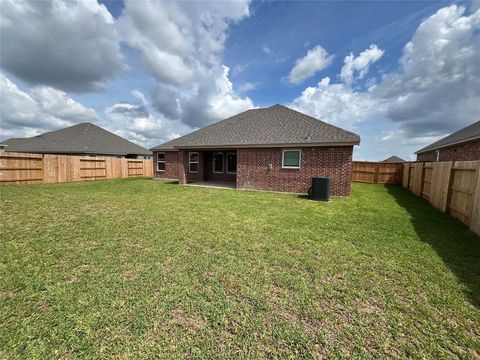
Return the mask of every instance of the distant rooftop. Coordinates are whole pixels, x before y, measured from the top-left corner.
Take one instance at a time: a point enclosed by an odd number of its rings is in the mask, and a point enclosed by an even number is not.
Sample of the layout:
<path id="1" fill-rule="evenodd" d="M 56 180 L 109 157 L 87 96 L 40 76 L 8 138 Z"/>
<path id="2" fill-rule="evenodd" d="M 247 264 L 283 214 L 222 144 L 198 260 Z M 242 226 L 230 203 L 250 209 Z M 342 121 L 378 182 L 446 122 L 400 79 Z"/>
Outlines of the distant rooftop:
<path id="1" fill-rule="evenodd" d="M 113 155 L 119 156 L 134 155 L 151 155 L 150 151 L 106 130 L 92 123 L 80 123 L 80 124 L 28 138 L 12 138 L 4 141 L 5 151 L 52 154 L 84 154 Z"/>
<path id="2" fill-rule="evenodd" d="M 453 133 L 425 147 L 415 152 L 417 154 L 442 148 L 475 140 L 480 138 L 480 121 L 478 121 Z"/>
<path id="3" fill-rule="evenodd" d="M 397 156 L 392 156 L 388 158 L 380 162 L 388 163 L 392 163 L 405 162 L 407 161 Z"/>
<path id="4" fill-rule="evenodd" d="M 360 144 L 360 137 L 356 134 L 281 105 L 275 105 L 269 108 L 251 109 L 205 127 L 186 135 L 152 148 L 151 150 L 170 150 L 182 148 L 249 147 L 286 146 L 325 146 L 330 145 L 351 146 Z"/>

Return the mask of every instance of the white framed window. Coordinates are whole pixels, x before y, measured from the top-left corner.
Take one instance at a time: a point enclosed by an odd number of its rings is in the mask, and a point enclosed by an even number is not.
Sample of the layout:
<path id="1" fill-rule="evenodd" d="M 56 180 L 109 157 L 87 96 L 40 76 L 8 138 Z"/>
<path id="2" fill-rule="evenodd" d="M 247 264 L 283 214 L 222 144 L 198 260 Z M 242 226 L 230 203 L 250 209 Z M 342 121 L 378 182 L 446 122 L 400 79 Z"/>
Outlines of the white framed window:
<path id="1" fill-rule="evenodd" d="M 165 154 L 164 152 L 161 152 L 157 153 L 157 171 L 162 172 L 166 171 L 165 170 Z"/>
<path id="2" fill-rule="evenodd" d="M 224 156 L 223 152 L 217 152 L 213 154 L 213 173 L 223 173 L 224 171 Z"/>
<path id="3" fill-rule="evenodd" d="M 237 162 L 237 154 L 235 153 L 227 153 L 227 174 L 236 174 Z"/>
<path id="4" fill-rule="evenodd" d="M 293 169 L 299 169 L 301 166 L 301 150 L 297 149 L 289 149 L 287 150 L 283 150 L 282 155 L 282 168 Z"/>
<path id="5" fill-rule="evenodd" d="M 198 173 L 199 169 L 199 153 L 197 152 L 189 152 L 189 172 L 192 173 Z"/>

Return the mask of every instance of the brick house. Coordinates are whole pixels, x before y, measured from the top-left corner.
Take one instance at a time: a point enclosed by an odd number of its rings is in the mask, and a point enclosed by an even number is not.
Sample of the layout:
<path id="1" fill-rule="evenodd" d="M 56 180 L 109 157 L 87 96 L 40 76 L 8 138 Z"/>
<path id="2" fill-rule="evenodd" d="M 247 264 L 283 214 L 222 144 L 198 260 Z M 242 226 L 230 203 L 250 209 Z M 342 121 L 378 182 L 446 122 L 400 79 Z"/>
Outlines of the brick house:
<path id="1" fill-rule="evenodd" d="M 416 152 L 417 156 L 417 161 L 435 162 L 436 161 L 459 161 L 480 160 L 480 120 L 447 136 L 428 146 L 421 149 Z"/>
<path id="2" fill-rule="evenodd" d="M 238 189 L 249 189 L 284 192 L 307 193 L 313 176 L 331 176 L 331 193 L 335 196 L 349 196 L 352 172 L 352 156 L 353 146 L 360 144 L 360 137 L 353 133 L 280 105 L 267 108 L 248 110 L 151 149 L 154 154 L 154 176 L 158 178 L 178 180 L 180 184 L 195 182 L 224 182 L 232 184 Z"/>

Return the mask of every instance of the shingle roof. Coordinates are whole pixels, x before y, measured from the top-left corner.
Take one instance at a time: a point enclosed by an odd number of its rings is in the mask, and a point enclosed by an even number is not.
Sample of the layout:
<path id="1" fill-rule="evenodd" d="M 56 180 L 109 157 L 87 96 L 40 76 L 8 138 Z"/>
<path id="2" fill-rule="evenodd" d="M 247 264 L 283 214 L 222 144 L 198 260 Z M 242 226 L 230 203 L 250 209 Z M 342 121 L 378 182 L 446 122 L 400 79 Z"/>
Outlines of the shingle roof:
<path id="1" fill-rule="evenodd" d="M 20 152 L 68 154 L 91 154 L 124 156 L 128 154 L 137 155 L 151 155 L 150 151 L 108 131 L 91 123 L 81 123 L 76 125 L 29 138 L 13 138 L 5 141 L 6 146 L 5 151 Z"/>
<path id="2" fill-rule="evenodd" d="M 478 121 L 453 133 L 425 147 L 415 152 L 416 154 L 434 150 L 445 147 L 470 141 L 480 139 L 480 121 Z"/>
<path id="3" fill-rule="evenodd" d="M 397 156 L 392 156 L 380 162 L 391 163 L 405 162 L 405 160 Z"/>
<path id="4" fill-rule="evenodd" d="M 186 135 L 155 147 L 150 150 L 167 150 L 185 148 L 243 147 L 259 147 L 287 145 L 311 146 L 318 145 L 358 145 L 360 141 L 360 136 L 281 105 L 275 105 L 267 108 L 248 110 L 239 114 L 205 127 Z"/>

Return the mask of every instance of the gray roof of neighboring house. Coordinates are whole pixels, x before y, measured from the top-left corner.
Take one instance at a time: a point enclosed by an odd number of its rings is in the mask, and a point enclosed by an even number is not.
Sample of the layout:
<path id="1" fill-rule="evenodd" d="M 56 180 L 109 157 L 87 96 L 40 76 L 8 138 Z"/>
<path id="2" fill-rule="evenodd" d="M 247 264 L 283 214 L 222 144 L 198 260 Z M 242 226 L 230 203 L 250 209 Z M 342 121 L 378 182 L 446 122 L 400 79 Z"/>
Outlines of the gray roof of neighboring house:
<path id="1" fill-rule="evenodd" d="M 4 142 L 7 146 L 4 151 L 38 153 L 63 154 L 87 154 L 110 155 L 124 156 L 129 154 L 134 155 L 151 155 L 150 151 L 108 131 L 91 123 L 82 123 L 62 129 L 46 133 L 29 138 L 13 138 L 9 139 Z"/>
<path id="2" fill-rule="evenodd" d="M 441 148 L 463 143 L 478 139 L 480 139 L 480 121 L 478 121 L 453 133 L 425 147 L 415 152 L 416 154 L 435 150 Z"/>
<path id="3" fill-rule="evenodd" d="M 406 162 L 405 160 L 397 156 L 392 156 L 388 158 L 380 162 L 390 163 L 405 162 Z"/>
<path id="4" fill-rule="evenodd" d="M 359 145 L 360 141 L 359 135 L 342 129 L 281 105 L 275 105 L 268 108 L 252 109 L 205 127 L 186 135 L 155 147 L 150 150 L 168 150 L 185 148 L 246 147 L 291 146 Z"/>

